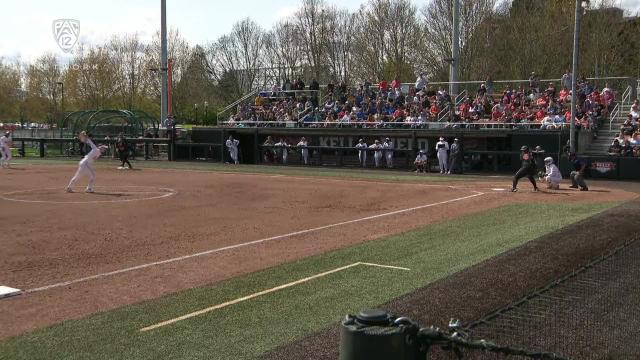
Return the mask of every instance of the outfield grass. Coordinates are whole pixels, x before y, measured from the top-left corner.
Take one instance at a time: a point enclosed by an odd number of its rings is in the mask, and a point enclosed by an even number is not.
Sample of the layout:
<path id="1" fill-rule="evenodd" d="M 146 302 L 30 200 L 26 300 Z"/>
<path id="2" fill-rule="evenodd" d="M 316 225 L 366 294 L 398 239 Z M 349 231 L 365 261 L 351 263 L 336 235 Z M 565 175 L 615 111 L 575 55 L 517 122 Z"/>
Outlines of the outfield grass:
<path id="1" fill-rule="evenodd" d="M 188 290 L 166 297 L 69 322 L 0 342 L 0 359 L 253 359 L 274 348 L 337 322 L 346 314 L 379 305 L 541 236 L 593 215 L 616 204 L 601 204 L 547 204 L 511 205 L 445 222 L 282 265 L 210 286 Z M 142 333 L 138 329 L 168 319 L 359 261 L 411 268 L 410 272 L 368 267 L 356 267 L 165 327 Z M 531 222 L 531 214 L 545 213 L 545 222 Z"/>

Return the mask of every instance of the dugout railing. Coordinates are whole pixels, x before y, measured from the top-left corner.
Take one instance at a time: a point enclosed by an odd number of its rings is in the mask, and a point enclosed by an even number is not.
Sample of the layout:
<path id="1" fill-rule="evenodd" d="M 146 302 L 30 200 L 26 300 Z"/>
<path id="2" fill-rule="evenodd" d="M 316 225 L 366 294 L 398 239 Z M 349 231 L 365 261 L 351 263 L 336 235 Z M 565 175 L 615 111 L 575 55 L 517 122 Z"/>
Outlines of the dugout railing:
<path id="1" fill-rule="evenodd" d="M 341 147 L 309 146 L 305 147 L 309 152 L 309 163 L 305 165 L 301 153 L 302 147 L 292 146 L 285 148 L 281 146 L 269 145 L 260 145 L 260 164 L 279 166 L 303 166 L 342 167 L 376 169 L 374 155 L 376 150 L 370 148 L 363 150 L 368 155 L 364 167 L 360 165 L 359 154 L 360 150 L 353 147 Z M 483 169 L 491 169 L 497 172 L 501 164 L 509 164 L 513 158 L 519 156 L 519 152 L 512 151 L 469 150 L 462 153 L 461 171 L 479 171 Z M 414 170 L 414 162 L 419 150 L 413 149 L 394 149 L 390 150 L 383 150 L 383 156 L 377 169 Z M 427 156 L 427 171 L 432 172 L 439 172 L 438 161 L 434 150 L 424 149 Z M 388 168 L 385 155 L 390 151 L 393 155 L 393 168 Z M 283 161 L 282 151 L 288 152 L 286 165 Z"/>

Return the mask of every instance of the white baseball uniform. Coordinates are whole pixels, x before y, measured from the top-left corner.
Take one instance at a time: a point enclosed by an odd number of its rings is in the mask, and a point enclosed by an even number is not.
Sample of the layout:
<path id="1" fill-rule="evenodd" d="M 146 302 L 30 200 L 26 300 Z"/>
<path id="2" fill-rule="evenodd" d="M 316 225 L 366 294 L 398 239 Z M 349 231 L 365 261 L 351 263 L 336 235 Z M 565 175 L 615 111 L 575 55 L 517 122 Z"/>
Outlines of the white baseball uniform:
<path id="1" fill-rule="evenodd" d="M 545 181 L 549 184 L 554 185 L 558 185 L 560 184 L 562 180 L 562 176 L 559 169 L 555 164 L 551 163 L 551 164 L 545 166 L 546 168 L 546 172 Z"/>
<path id="2" fill-rule="evenodd" d="M 288 149 L 289 145 L 285 142 L 287 141 L 283 141 L 275 144 L 274 146 L 280 149 L 282 157 L 282 161 L 285 166 L 287 164 L 288 154 Z"/>
<path id="3" fill-rule="evenodd" d="M 239 164 L 238 155 L 238 150 L 239 140 L 235 139 L 233 140 L 227 140 L 226 143 L 230 156 L 234 162 L 235 164 Z"/>
<path id="4" fill-rule="evenodd" d="M 91 139 L 87 139 L 87 144 L 91 147 L 91 151 L 80 161 L 77 171 L 73 177 L 70 181 L 67 187 L 68 190 L 71 190 L 75 184 L 83 175 L 87 175 L 89 177 L 89 181 L 85 191 L 89 192 L 93 192 L 93 187 L 96 177 L 95 171 L 92 166 L 95 161 L 101 156 L 101 150 L 95 145 Z"/>
<path id="5" fill-rule="evenodd" d="M 367 145 L 365 142 L 356 144 L 355 148 L 358 149 L 358 155 L 360 164 L 362 167 L 366 167 L 367 154 L 366 150 L 368 146 Z"/>
<path id="6" fill-rule="evenodd" d="M 11 141 L 12 143 L 11 135 L 7 136 L 5 135 L 1 137 L 0 138 L 0 165 L 3 167 L 9 167 L 11 158 L 12 158 L 11 147 Z"/>
<path id="7" fill-rule="evenodd" d="M 389 142 L 385 141 L 383 144 L 383 148 L 385 151 L 386 164 L 388 168 L 392 168 L 393 166 L 393 144 L 390 140 Z"/>
<path id="8" fill-rule="evenodd" d="M 301 149 L 301 154 L 303 161 L 305 165 L 308 165 L 309 155 L 309 149 L 307 148 L 308 144 L 309 143 L 305 140 L 301 140 L 297 145 L 297 147 Z"/>
<path id="9" fill-rule="evenodd" d="M 375 167 L 380 167 L 383 155 L 383 148 L 381 144 L 377 144 L 375 143 L 368 147 L 374 151 L 374 155 Z"/>
<path id="10" fill-rule="evenodd" d="M 444 141 L 439 141 L 436 145 L 437 156 L 439 163 L 439 168 L 441 173 L 445 173 L 448 172 L 448 154 L 449 146 L 448 142 Z"/>

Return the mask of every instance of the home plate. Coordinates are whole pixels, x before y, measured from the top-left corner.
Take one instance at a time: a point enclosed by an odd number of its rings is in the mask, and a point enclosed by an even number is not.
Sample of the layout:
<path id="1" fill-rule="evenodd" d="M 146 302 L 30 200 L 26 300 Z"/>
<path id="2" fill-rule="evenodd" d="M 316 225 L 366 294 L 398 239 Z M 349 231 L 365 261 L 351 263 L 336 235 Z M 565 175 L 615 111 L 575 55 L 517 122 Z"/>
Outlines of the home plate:
<path id="1" fill-rule="evenodd" d="M 23 292 L 19 289 L 17 289 L 9 287 L 4 286 L 0 286 L 0 299 L 15 296 L 20 294 Z"/>
<path id="2" fill-rule="evenodd" d="M 508 189 L 500 188 L 494 188 L 490 190 L 494 191 L 505 191 Z"/>

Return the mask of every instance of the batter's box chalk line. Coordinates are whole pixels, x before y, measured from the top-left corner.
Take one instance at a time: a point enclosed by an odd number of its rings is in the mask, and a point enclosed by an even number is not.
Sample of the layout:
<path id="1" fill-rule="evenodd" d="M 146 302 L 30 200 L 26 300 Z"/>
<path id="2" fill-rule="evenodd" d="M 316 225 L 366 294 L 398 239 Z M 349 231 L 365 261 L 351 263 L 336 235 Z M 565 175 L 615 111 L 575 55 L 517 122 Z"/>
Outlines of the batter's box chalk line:
<path id="1" fill-rule="evenodd" d="M 171 319 L 154 324 L 140 329 L 141 332 L 145 332 L 169 325 L 227 307 L 233 305 L 275 292 L 298 285 L 320 278 L 339 272 L 358 266 L 362 266 L 382 268 L 391 270 L 410 271 L 411 269 L 403 267 L 394 266 L 363 262 L 358 262 L 341 267 L 301 279 L 295 281 L 258 292 L 242 297 L 193 312 Z"/>

